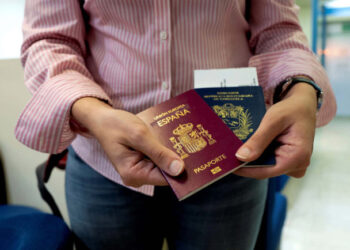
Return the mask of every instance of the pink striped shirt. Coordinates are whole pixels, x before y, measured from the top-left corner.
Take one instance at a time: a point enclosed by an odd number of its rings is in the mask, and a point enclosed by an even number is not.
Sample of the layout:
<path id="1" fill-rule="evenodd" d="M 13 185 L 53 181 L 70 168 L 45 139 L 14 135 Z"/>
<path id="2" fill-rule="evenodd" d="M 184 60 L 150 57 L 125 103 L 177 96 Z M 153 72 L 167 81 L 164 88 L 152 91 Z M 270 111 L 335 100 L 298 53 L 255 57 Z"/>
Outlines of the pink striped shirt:
<path id="1" fill-rule="evenodd" d="M 336 107 L 335 99 L 325 72 L 307 46 L 307 40 L 299 25 L 297 15 L 298 9 L 293 0 L 251 0 L 249 9 L 245 0 L 86 0 L 83 7 L 89 18 L 87 27 L 84 22 L 79 0 L 32 0 L 26 1 L 25 16 L 23 27 L 24 37 L 22 48 L 22 60 L 25 70 L 25 83 L 33 95 L 20 117 L 15 132 L 17 139 L 29 147 L 42 152 L 57 153 L 68 147 L 71 143 L 80 157 L 99 173 L 116 182 L 122 184 L 121 179 L 107 158 L 98 142 L 93 138 L 87 138 L 77 134 L 70 128 L 70 110 L 73 103 L 79 98 L 91 96 L 106 100 L 114 107 L 136 113 L 179 94 L 193 87 L 193 70 L 201 69 L 257 66 L 260 85 L 263 87 L 267 105 L 271 104 L 272 95 L 276 85 L 287 77 L 297 75 L 307 75 L 322 87 L 325 93 L 324 103 L 318 115 L 318 126 L 326 124 L 334 116 Z M 146 185 L 136 189 L 146 194 L 152 194 L 154 187 Z"/>

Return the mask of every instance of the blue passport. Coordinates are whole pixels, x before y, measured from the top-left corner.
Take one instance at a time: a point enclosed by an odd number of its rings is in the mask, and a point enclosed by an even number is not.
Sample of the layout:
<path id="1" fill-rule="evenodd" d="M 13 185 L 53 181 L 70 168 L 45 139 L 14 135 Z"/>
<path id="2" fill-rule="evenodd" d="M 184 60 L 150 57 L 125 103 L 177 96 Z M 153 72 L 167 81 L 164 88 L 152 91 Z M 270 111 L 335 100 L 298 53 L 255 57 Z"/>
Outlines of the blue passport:
<path id="1" fill-rule="evenodd" d="M 211 108 L 224 122 L 242 142 L 247 141 L 256 130 L 258 127 L 266 111 L 264 97 L 262 89 L 260 86 L 242 86 L 238 87 L 207 88 L 194 89 Z M 270 166 L 275 165 L 274 149 L 276 148 L 276 144 L 272 143 L 264 152 L 260 158 L 255 161 L 249 163 L 244 167 Z"/>

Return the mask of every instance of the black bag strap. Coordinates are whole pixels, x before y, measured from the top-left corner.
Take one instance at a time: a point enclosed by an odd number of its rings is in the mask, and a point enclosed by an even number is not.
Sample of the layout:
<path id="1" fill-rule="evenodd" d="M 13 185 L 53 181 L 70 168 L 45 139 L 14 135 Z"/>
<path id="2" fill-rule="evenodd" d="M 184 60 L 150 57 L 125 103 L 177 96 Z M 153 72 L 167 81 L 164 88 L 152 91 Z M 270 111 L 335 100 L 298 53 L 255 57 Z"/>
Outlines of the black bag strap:
<path id="1" fill-rule="evenodd" d="M 57 167 L 61 169 L 65 169 L 66 162 L 68 150 L 67 149 L 62 152 L 58 154 L 56 154 L 50 155 L 47 161 L 39 165 L 36 169 L 36 174 L 38 185 L 39 191 L 43 200 L 46 202 L 52 211 L 53 214 L 61 218 L 63 218 L 58 206 L 57 205 L 53 197 L 49 191 L 46 187 L 45 184 L 49 179 L 52 172 L 53 168 Z"/>
<path id="2" fill-rule="evenodd" d="M 85 0 L 79 0 L 80 7 L 84 21 L 85 25 L 86 33 L 88 32 L 89 28 L 89 17 L 88 13 L 84 10 L 84 6 Z"/>
<path id="3" fill-rule="evenodd" d="M 5 178 L 4 169 L 1 155 L 1 151 L 0 154 L 0 205 L 8 204 L 7 203 L 7 194 Z"/>

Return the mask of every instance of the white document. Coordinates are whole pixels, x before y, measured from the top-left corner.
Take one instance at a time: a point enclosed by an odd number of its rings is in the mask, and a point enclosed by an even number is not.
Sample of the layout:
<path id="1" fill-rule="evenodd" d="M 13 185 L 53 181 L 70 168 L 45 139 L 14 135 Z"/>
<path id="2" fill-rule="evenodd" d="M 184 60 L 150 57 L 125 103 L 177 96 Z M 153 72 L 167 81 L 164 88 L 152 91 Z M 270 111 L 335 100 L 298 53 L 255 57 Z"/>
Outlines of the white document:
<path id="1" fill-rule="evenodd" d="M 198 70 L 194 70 L 194 88 L 200 88 L 221 87 L 225 87 L 248 86 L 258 86 L 257 72 L 255 67 L 248 67 L 246 68 L 234 68 L 220 69 Z"/>

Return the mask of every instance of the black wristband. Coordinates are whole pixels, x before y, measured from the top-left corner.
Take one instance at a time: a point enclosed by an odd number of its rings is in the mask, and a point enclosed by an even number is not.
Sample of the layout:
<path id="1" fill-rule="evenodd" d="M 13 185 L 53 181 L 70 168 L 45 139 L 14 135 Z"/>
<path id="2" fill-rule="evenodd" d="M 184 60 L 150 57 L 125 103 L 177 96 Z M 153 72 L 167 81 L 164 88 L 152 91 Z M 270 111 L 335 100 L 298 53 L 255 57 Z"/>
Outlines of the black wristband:
<path id="1" fill-rule="evenodd" d="M 273 97 L 273 103 L 275 103 L 283 99 L 291 88 L 296 84 L 299 83 L 306 83 L 310 85 L 316 90 L 317 98 L 317 110 L 321 109 L 323 98 L 323 92 L 322 90 L 316 83 L 309 79 L 301 77 L 291 77 L 280 83 L 276 88 Z"/>

